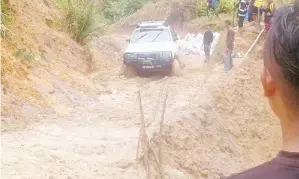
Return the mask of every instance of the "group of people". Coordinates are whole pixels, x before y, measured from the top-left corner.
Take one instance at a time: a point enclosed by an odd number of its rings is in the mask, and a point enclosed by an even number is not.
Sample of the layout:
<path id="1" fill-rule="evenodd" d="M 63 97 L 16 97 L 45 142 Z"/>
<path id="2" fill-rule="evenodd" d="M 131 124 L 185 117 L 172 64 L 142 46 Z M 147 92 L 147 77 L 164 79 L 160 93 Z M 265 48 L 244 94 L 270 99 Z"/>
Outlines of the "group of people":
<path id="1" fill-rule="evenodd" d="M 231 21 L 227 20 L 225 22 L 225 26 L 227 30 L 226 42 L 225 53 L 225 59 L 227 59 L 223 62 L 225 62 L 224 67 L 225 67 L 225 71 L 229 71 L 233 66 L 232 59 L 232 53 L 234 48 L 235 32 L 232 26 L 232 25 Z M 205 58 L 205 63 L 206 63 L 210 60 L 211 52 L 210 54 L 211 49 L 211 45 L 213 41 L 213 33 L 211 29 L 211 25 L 210 27 L 209 25 L 208 30 L 205 31 L 204 36 L 203 43 L 205 55 L 206 59 Z"/>
<path id="2" fill-rule="evenodd" d="M 259 28 L 260 24 L 261 18 L 265 13 L 264 18 L 265 28 L 266 32 L 268 32 L 270 28 L 271 24 L 271 20 L 275 11 L 275 5 L 273 0 L 266 0 L 267 1 L 265 4 L 265 0 L 240 0 L 239 1 L 236 6 L 238 10 L 238 26 L 240 30 L 240 32 L 242 28 L 246 17 L 247 16 L 249 22 L 253 21 L 257 23 Z M 215 10 L 220 1 L 221 0 L 207 0 L 207 5 L 208 9 L 207 14 L 210 9 Z"/>
<path id="3" fill-rule="evenodd" d="M 264 65 L 261 80 L 265 97 L 267 97 L 273 112 L 279 118 L 282 131 L 282 149 L 274 159 L 254 168 L 241 173 L 233 175 L 225 179 L 299 179 L 299 0 L 296 0 L 295 5 L 279 8 L 274 14 L 271 28 L 269 30 L 264 46 Z"/>
<path id="4" fill-rule="evenodd" d="M 239 31 L 242 35 L 242 29 L 244 22 L 244 20 L 247 13 L 248 17 L 249 22 L 253 21 L 260 22 L 260 20 L 259 20 L 263 13 L 264 13 L 265 30 L 267 34 L 270 29 L 272 21 L 272 19 L 276 9 L 273 0 L 267 0 L 267 3 L 268 2 L 266 7 L 264 7 L 264 0 L 240 0 L 238 4 L 237 3 L 238 9 L 238 23 Z M 232 26 L 232 22 L 228 20 L 224 22 L 227 29 L 226 43 L 225 54 L 225 71 L 228 71 L 233 67 L 232 54 L 234 47 L 235 32 Z M 205 55 L 206 57 L 205 62 L 208 62 L 210 59 L 210 53 L 211 45 L 213 41 L 213 32 L 211 31 L 211 27 L 209 27 L 209 28 L 204 34 L 204 38 L 203 42 Z"/>
<path id="5" fill-rule="evenodd" d="M 258 28 L 260 26 L 260 22 L 263 15 L 264 13 L 264 20 L 266 33 L 268 32 L 271 26 L 271 22 L 276 9 L 273 0 L 267 0 L 266 5 L 265 4 L 264 0 L 240 0 L 237 6 L 238 6 L 238 26 L 240 30 L 242 29 L 246 15 L 248 16 L 248 21 L 250 22 L 254 21 L 258 24 Z"/>
<path id="6" fill-rule="evenodd" d="M 274 159 L 252 169 L 247 170 L 244 172 L 227 177 L 226 179 L 299 179 L 299 0 L 294 0 L 296 1 L 295 5 L 279 8 L 272 16 L 273 20 L 268 30 L 264 47 L 264 65 L 261 80 L 265 97 L 267 97 L 273 112 L 279 118 L 282 131 L 282 149 Z M 230 54 L 233 49 L 234 32 L 229 21 L 225 21 L 228 29 L 226 44 L 228 54 Z M 210 40 L 207 40 L 203 43 L 207 43 L 205 49 L 209 46 Z M 210 31 L 207 31 L 205 36 L 210 38 Z M 274 8 L 270 3 L 267 8 Z M 243 4 L 238 7 L 244 8 Z M 267 16 L 268 11 L 264 11 Z M 245 11 L 239 11 L 243 14 Z"/>

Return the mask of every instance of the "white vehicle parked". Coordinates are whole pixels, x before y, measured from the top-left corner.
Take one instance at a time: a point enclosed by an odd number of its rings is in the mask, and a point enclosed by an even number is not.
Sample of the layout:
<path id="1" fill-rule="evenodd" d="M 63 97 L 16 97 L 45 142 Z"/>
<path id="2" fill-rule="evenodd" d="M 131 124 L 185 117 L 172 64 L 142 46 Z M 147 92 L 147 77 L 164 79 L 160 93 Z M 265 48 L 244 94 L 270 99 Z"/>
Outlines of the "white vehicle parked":
<path id="1" fill-rule="evenodd" d="M 179 46 L 177 43 L 178 37 L 176 33 L 172 29 L 165 21 L 146 21 L 138 24 L 136 29 L 135 29 L 131 39 L 126 41 L 130 42 L 125 52 L 123 62 L 122 73 L 126 76 L 130 76 L 137 73 L 138 74 L 144 71 L 160 71 L 169 72 L 175 75 L 180 75 L 180 65 L 178 60 L 178 56 Z"/>

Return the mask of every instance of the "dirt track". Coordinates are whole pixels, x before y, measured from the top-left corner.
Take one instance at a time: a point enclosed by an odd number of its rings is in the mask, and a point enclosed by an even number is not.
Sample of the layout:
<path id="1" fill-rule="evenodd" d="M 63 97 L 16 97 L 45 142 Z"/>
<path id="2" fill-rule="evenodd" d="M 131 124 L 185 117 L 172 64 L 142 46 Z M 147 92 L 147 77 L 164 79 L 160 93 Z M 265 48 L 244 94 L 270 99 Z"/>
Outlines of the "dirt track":
<path id="1" fill-rule="evenodd" d="M 167 81 L 169 90 L 175 90 L 171 94 L 177 93 L 175 89 L 181 85 L 179 81 L 184 81 L 193 85 L 197 85 L 194 81 L 188 77 L 166 77 L 158 76 L 143 78 L 138 77 L 129 79 L 118 75 L 117 67 L 114 69 L 108 69 L 99 73 L 94 73 L 90 75 L 94 81 L 98 81 L 98 76 L 101 76 L 100 84 L 106 87 L 106 94 L 91 97 L 76 93 L 70 88 L 62 83 L 55 87 L 56 94 L 62 93 L 67 94 L 68 101 L 71 100 L 71 103 L 61 99 L 61 105 L 71 108 L 70 116 L 57 118 L 57 115 L 44 115 L 45 117 L 24 130 L 5 133 L 2 136 L 3 166 L 3 178 L 17 178 L 21 177 L 36 178 L 47 178 L 51 177 L 58 178 L 118 178 L 124 176 L 120 178 L 143 178 L 144 176 L 142 167 L 138 166 L 135 161 L 139 128 L 139 111 L 137 110 L 136 95 L 137 90 L 141 89 L 143 93 L 146 118 L 150 118 L 154 109 L 154 104 L 157 99 L 163 84 Z M 180 113 L 179 109 L 187 105 L 191 101 L 192 96 L 198 89 L 194 87 L 190 86 L 184 89 L 184 93 L 176 95 L 176 100 L 170 99 L 169 104 L 168 111 L 173 117 Z M 192 63 L 200 66 L 204 60 L 195 59 Z M 108 78 L 104 85 L 102 80 L 106 73 Z M 191 63 L 189 58 L 185 63 Z"/>
<path id="2" fill-rule="evenodd" d="M 121 52 L 125 44 L 126 35 L 109 35 L 93 41 L 91 47 L 94 57 L 90 64 L 86 64 L 84 50 L 64 34 L 46 26 L 43 18 L 53 18 L 55 0 L 50 8 L 44 5 L 42 0 L 11 1 L 13 6 L 20 17 L 20 23 L 15 33 L 25 39 L 16 44 L 42 54 L 38 62 L 33 62 L 33 67 L 26 71 L 26 78 L 20 78 L 19 60 L 14 61 L 8 47 L 4 46 L 1 51 L 4 58 L 3 65 L 7 71 L 14 69 L 14 73 L 5 75 L 6 94 L 2 93 L 1 140 L 2 178 L 63 178 L 146 178 L 143 166 L 135 160 L 140 122 L 136 92 L 141 89 L 146 121 L 151 119 L 162 88 L 166 83 L 166 89 L 169 93 L 165 123 L 163 146 L 164 165 L 168 178 L 218 178 L 259 164 L 275 155 L 280 145 L 280 129 L 277 121 L 270 111 L 267 101 L 263 99 L 259 76 L 262 62 L 259 49 L 256 49 L 256 57 L 246 58 L 241 66 L 240 59 L 234 59 L 235 67 L 229 74 L 224 72 L 221 60 L 204 67 L 202 57 L 192 56 L 185 56 L 181 59 L 186 66 L 181 77 L 165 77 L 157 76 L 146 78 L 137 77 L 129 79 L 119 75 L 121 60 Z M 245 52 L 256 36 L 249 33 L 243 39 L 237 36 L 236 51 Z M 136 16 L 131 18 L 133 24 L 135 19 L 139 19 L 140 13 L 147 12 L 150 18 L 152 13 L 142 8 Z M 86 73 L 86 68 L 94 65 L 93 73 Z M 152 179 L 156 176 L 155 168 L 151 165 Z M 158 120 L 162 110 L 159 107 L 156 119 Z M 156 129 L 154 124 L 151 130 L 154 134 Z M 152 141 L 156 141 L 155 134 Z M 165 13 L 162 7 L 161 13 Z"/>
<path id="3" fill-rule="evenodd" d="M 212 68 L 203 66 L 201 57 L 182 58 L 186 65 L 183 75 L 179 77 L 156 77 L 143 78 L 139 77 L 128 79 L 118 75 L 118 71 L 114 68 L 96 73 L 90 74 L 90 78 L 97 84 L 105 86 L 106 92 L 96 96 L 90 96 L 76 93 L 66 86 L 59 86 L 58 91 L 63 89 L 71 103 L 67 102 L 65 106 L 71 104 L 70 117 L 58 117 L 54 115 L 49 115 L 39 122 L 24 130 L 2 134 L 2 144 L 3 178 L 105 178 L 144 178 L 144 168 L 135 161 L 139 126 L 139 115 L 135 92 L 141 88 L 145 110 L 145 115 L 147 120 L 151 119 L 160 91 L 165 83 L 170 96 L 167 104 L 165 146 L 166 170 L 170 178 L 218 178 L 222 175 L 226 175 L 257 164 L 271 157 L 270 153 L 253 154 L 262 148 L 267 151 L 276 151 L 262 141 L 267 140 L 274 140 L 273 146 L 279 146 L 279 141 L 276 141 L 275 136 L 262 136 L 260 132 L 267 134 L 263 125 L 269 126 L 269 121 L 272 127 L 266 130 L 279 130 L 275 122 L 268 119 L 263 120 L 258 119 L 265 109 L 266 103 L 258 107 L 257 119 L 261 125 L 258 129 L 256 125 L 243 128 L 245 120 L 252 120 L 250 113 L 246 115 L 240 114 L 237 101 L 252 98 L 259 98 L 260 92 L 256 95 L 245 97 L 242 91 L 243 87 L 237 81 L 235 85 L 231 84 L 232 80 L 225 80 L 239 76 L 237 80 L 252 82 L 256 80 L 258 74 L 250 78 L 244 71 L 235 69 L 228 74 L 224 72 L 222 64 L 214 64 Z M 233 96 L 225 99 L 225 95 L 221 97 L 221 92 L 226 88 L 225 84 L 239 91 L 241 96 Z M 251 71 L 261 63 L 255 63 L 246 69 Z M 249 89 L 259 88 L 259 84 L 253 84 Z M 257 155 L 258 160 L 252 160 L 252 155 Z M 249 109 L 254 110 L 254 104 L 250 104 Z M 254 135 L 246 139 L 241 136 Z M 104 73 L 108 79 L 103 81 Z M 100 81 L 97 76 L 103 77 Z M 238 94 L 234 91 L 231 95 Z M 227 89 L 228 95 L 231 89 Z M 235 117 L 229 119 L 229 115 Z M 229 168 L 223 166 L 233 166 Z"/>

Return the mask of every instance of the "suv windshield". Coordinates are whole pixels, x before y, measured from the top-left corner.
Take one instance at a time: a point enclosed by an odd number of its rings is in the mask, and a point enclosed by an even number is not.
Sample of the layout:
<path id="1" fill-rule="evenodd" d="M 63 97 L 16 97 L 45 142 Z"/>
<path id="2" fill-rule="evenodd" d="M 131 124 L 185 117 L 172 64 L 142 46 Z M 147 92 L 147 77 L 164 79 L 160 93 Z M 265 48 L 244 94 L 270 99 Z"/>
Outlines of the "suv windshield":
<path id="1" fill-rule="evenodd" d="M 167 42 L 171 41 L 171 37 L 169 32 L 168 29 L 139 29 L 141 30 L 136 30 L 132 38 L 131 43 L 142 43 L 159 42 Z"/>

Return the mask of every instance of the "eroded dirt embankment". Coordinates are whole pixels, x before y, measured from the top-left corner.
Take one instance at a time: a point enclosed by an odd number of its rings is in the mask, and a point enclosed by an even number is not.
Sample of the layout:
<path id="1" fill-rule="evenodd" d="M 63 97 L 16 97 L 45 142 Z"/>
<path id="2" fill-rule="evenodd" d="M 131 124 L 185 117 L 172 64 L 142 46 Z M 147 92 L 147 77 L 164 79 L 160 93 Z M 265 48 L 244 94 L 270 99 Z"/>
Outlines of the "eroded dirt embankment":
<path id="1" fill-rule="evenodd" d="M 180 108 L 176 115 L 167 118 L 168 122 L 166 125 L 164 142 L 165 148 L 165 152 L 164 157 L 168 164 L 176 168 L 179 168 L 197 178 L 218 178 L 224 175 L 226 176 L 257 165 L 270 159 L 275 156 L 281 144 L 279 123 L 271 113 L 266 99 L 262 99 L 262 88 L 260 84 L 260 71 L 262 63 L 261 59 L 257 58 L 251 58 L 246 60 L 240 69 L 235 69 L 229 73 L 225 73 L 214 68 L 210 75 L 200 78 L 201 74 L 196 74 L 195 86 L 188 84 L 191 88 L 198 89 L 188 94 L 193 96 L 184 107 Z M 179 82 L 182 86 L 181 91 L 186 88 L 183 82 Z M 176 99 L 175 94 L 172 95 Z M 171 118 L 174 122 L 170 122 Z"/>

